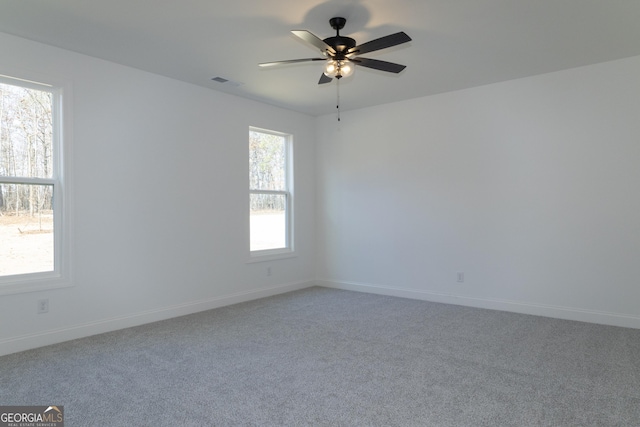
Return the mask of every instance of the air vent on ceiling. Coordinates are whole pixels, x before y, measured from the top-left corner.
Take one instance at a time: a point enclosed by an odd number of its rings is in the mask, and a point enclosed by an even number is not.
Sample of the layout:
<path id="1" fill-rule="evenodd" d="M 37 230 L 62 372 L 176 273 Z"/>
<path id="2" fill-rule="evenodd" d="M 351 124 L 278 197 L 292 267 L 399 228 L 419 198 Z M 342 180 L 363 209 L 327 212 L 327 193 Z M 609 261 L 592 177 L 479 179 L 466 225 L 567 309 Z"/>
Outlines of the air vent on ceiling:
<path id="1" fill-rule="evenodd" d="M 236 82 L 222 77 L 216 76 L 218 77 L 213 77 L 211 80 L 221 84 L 223 84 L 234 87 L 238 87 L 242 85 L 244 83 Z"/>

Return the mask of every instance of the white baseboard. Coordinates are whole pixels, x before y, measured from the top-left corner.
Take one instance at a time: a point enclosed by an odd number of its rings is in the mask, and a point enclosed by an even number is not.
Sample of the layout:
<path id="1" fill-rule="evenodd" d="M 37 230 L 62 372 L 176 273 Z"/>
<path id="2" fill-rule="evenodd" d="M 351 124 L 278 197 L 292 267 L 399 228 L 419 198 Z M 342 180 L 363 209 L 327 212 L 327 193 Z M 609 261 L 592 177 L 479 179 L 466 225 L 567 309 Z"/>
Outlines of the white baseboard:
<path id="1" fill-rule="evenodd" d="M 274 287 L 252 290 L 220 297 L 197 301 L 142 312 L 127 316 L 112 318 L 43 332 L 0 340 L 0 356 L 94 335 L 154 322 L 248 301 L 306 288 L 316 285 L 315 281 L 305 281 L 279 285 Z"/>
<path id="2" fill-rule="evenodd" d="M 640 316 L 596 311 L 576 308 L 526 303 L 504 300 L 458 296 L 417 290 L 398 288 L 369 284 L 322 279 L 318 279 L 315 284 L 324 287 L 414 299 L 450 304 L 497 310 L 562 319 L 615 326 L 640 329 Z"/>

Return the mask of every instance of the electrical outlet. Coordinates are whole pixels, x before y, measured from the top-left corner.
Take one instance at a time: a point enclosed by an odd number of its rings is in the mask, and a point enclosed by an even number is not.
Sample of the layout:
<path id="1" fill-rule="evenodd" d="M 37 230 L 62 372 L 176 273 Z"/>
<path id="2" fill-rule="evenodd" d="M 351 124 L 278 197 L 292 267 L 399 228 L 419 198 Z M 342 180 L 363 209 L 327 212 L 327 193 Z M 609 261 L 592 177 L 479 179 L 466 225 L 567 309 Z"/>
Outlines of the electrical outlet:
<path id="1" fill-rule="evenodd" d="M 464 281 L 464 272 L 457 272 L 457 282 L 459 283 L 463 283 Z"/>
<path id="2" fill-rule="evenodd" d="M 38 300 L 37 313 L 40 314 L 47 313 L 49 310 L 49 300 L 47 299 L 40 299 L 42 300 Z"/>

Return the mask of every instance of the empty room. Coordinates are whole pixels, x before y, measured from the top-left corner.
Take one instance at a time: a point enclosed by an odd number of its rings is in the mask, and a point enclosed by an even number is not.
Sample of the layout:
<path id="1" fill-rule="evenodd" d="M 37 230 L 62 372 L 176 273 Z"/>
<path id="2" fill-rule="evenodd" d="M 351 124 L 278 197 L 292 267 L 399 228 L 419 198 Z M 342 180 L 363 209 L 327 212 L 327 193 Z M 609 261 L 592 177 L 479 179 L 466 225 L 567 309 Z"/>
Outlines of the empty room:
<path id="1" fill-rule="evenodd" d="M 0 425 L 60 426 L 640 426 L 640 15 L 638 0 L 473 0 L 323 1 L 111 0 L 0 0 Z"/>

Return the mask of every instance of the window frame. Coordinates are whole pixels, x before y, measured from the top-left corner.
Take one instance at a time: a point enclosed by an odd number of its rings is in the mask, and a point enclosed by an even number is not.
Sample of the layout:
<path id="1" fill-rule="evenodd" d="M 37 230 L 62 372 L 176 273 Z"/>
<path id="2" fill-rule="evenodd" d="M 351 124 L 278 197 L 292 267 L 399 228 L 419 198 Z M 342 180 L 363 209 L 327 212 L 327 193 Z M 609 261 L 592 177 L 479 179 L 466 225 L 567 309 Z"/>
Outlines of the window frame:
<path id="1" fill-rule="evenodd" d="M 293 189 L 294 185 L 293 160 L 294 156 L 293 139 L 293 134 L 251 126 L 249 126 L 249 132 L 254 132 L 277 136 L 284 138 L 285 150 L 284 156 L 285 158 L 285 190 L 261 190 L 251 188 L 251 184 L 249 181 L 249 197 L 254 194 L 281 195 L 285 197 L 285 247 L 281 248 L 254 250 L 251 250 L 251 230 L 250 223 L 251 213 L 249 209 L 248 213 L 248 220 L 247 222 L 249 226 L 247 243 L 249 247 L 250 258 L 250 262 L 259 262 L 292 257 L 295 256 L 294 231 L 294 194 Z"/>
<path id="2" fill-rule="evenodd" d="M 22 70 L 15 71 L 0 69 L 0 83 L 24 88 L 50 92 L 52 96 L 52 177 L 48 178 L 15 177 L 0 175 L 0 182 L 10 184 L 37 185 L 51 185 L 53 189 L 54 264 L 53 271 L 6 275 L 0 276 L 0 295 L 32 292 L 73 286 L 71 275 L 71 239 L 70 218 L 71 212 L 70 189 L 70 179 L 71 113 L 71 85 L 69 81 L 54 77 L 36 74 Z"/>

